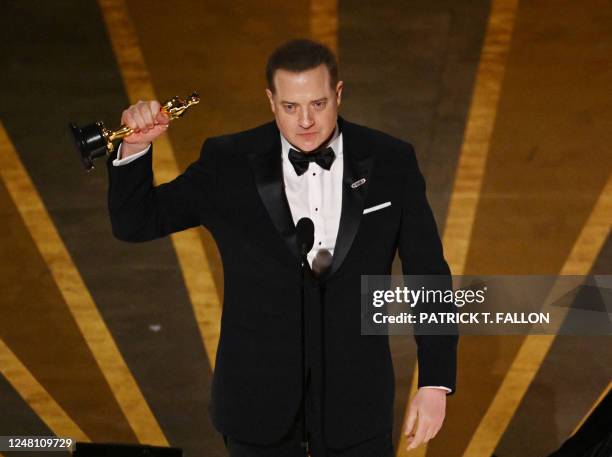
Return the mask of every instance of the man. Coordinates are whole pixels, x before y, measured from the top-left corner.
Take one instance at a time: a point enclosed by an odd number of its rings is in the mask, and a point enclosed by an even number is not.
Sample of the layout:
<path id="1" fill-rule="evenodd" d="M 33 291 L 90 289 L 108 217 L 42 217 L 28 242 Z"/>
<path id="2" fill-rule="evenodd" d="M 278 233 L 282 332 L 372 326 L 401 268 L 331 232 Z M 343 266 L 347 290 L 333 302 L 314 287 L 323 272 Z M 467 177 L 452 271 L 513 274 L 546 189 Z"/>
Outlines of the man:
<path id="1" fill-rule="evenodd" d="M 214 425 L 223 434 L 231 456 L 305 456 L 299 427 L 307 427 L 311 456 L 393 456 L 391 433 L 393 418 L 394 376 L 387 337 L 360 335 L 360 275 L 389 275 L 395 251 L 399 250 L 404 274 L 450 274 L 425 192 L 425 185 L 411 145 L 383 133 L 348 122 L 337 115 L 344 83 L 338 80 L 336 58 L 326 46 L 307 40 L 293 40 L 279 47 L 269 58 L 266 73 L 268 86 L 266 93 L 276 121 L 243 132 L 206 139 L 199 159 L 172 182 L 153 187 L 151 142 L 169 127 L 157 101 L 139 102 L 123 112 L 122 121 L 136 131 L 124 139 L 116 157 L 109 158 L 109 207 L 114 236 L 126 241 L 146 241 L 199 225 L 209 228 L 218 245 L 224 268 L 225 292 L 221 332 L 212 387 L 210 413 Z M 418 336 L 419 390 L 411 402 L 404 430 L 412 449 L 436 436 L 443 422 L 447 395 L 455 390 L 456 336 Z M 296 222 L 304 216 L 314 220 L 314 245 L 307 258 L 319 280 L 307 285 L 306 307 L 320 310 L 322 320 L 316 330 L 320 335 L 320 359 L 314 356 L 308 369 L 307 402 L 302 404 L 301 315 L 302 272 L 296 238 Z"/>

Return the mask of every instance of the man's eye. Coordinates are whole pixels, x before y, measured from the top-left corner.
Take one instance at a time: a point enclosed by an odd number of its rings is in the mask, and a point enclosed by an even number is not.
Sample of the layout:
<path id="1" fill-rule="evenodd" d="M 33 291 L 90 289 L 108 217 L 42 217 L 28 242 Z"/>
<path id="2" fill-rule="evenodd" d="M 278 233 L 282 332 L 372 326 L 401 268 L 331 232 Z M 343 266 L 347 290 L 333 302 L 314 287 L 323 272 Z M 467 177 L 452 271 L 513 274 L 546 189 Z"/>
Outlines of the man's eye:
<path id="1" fill-rule="evenodd" d="M 286 104 L 285 107 L 288 111 L 292 111 L 296 108 L 295 107 L 294 105 Z"/>

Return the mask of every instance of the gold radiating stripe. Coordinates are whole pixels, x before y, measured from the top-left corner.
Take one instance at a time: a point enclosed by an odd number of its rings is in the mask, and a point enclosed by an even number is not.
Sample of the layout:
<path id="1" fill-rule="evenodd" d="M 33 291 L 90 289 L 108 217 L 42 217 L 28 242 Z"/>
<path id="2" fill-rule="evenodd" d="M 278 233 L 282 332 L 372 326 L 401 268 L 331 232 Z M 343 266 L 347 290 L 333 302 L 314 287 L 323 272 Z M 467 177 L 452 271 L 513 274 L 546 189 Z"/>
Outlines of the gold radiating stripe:
<path id="1" fill-rule="evenodd" d="M 90 442 L 87 436 L 28 370 L 0 337 L 0 372 L 38 416 L 57 437 L 69 437 L 74 440 Z"/>
<path id="2" fill-rule="evenodd" d="M 494 451 L 497 445 L 547 354 L 555 339 L 555 335 L 530 335 L 525 338 L 496 395 L 482 419 L 463 456 L 476 457 L 489 457 Z M 560 275 L 588 275 L 610 232 L 612 224 L 612 176 L 610 176 L 581 232 L 561 270 Z"/>
<path id="3" fill-rule="evenodd" d="M 448 211 L 443 238 L 445 257 L 454 275 L 463 275 L 484 174 L 505 69 L 506 59 L 510 45 L 518 0 L 493 0 L 489 17 L 475 82 L 475 86 L 469 111 Z M 405 449 L 405 439 L 402 433 L 397 451 L 397 457 L 411 456 L 418 457 L 425 456 L 427 452 L 427 444 L 408 453 Z M 409 400 L 416 394 L 418 383 L 418 371 L 415 367 Z M 405 415 L 402 426 L 406 419 Z"/>
<path id="4" fill-rule="evenodd" d="M 311 0 L 310 7 L 310 31 L 312 38 L 325 44 L 337 55 L 338 51 L 338 4 L 337 0 Z"/>
<path id="5" fill-rule="evenodd" d="M 518 0 L 493 0 L 475 83 L 474 91 L 469 112 L 448 212 L 443 240 L 446 257 L 453 274 L 463 275 L 482 184 L 500 93 L 505 71 L 505 64 L 510 44 Z"/>
<path id="6" fill-rule="evenodd" d="M 589 410 L 583 417 L 580 422 L 576 425 L 572 433 L 573 436 L 582 426 L 595 409 L 599 404 L 612 388 L 612 381 L 607 386 L 602 392 L 598 398 L 594 403 Z"/>
<path id="7" fill-rule="evenodd" d="M 37 191 L 19 158 L 1 122 L 0 123 L 0 174 L 12 199 L 49 270 L 95 359 L 98 364 L 135 434 L 141 442 L 154 443 L 167 446 L 167 442 L 114 341 L 90 294 L 60 237 Z"/>
<path id="8" fill-rule="evenodd" d="M 203 342 L 212 370 L 214 366 L 220 332 L 221 310 L 218 293 L 208 260 L 197 228 L 170 235 L 177 256 Z M 138 43 L 137 35 L 130 17 L 124 0 L 99 0 L 99 4 L 105 20 L 126 90 L 131 103 L 135 103 L 139 100 L 150 100 L 157 99 L 143 55 Z M 155 140 L 155 151 L 153 155 L 153 164 L 157 183 L 169 182 L 180 173 L 172 146 L 166 134 Z M 172 96 L 177 94 L 167 94 Z"/>

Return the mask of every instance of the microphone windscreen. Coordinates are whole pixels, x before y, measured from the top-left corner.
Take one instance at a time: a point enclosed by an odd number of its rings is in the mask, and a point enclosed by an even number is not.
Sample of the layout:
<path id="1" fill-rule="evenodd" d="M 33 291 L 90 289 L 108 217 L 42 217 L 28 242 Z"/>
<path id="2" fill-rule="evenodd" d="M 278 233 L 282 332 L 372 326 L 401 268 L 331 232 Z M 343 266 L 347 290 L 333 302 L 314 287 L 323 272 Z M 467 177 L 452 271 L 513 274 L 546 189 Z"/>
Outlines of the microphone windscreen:
<path id="1" fill-rule="evenodd" d="M 296 226 L 298 246 L 300 251 L 303 255 L 307 254 L 312 248 L 314 243 L 314 224 L 310 218 L 304 217 L 298 221 Z"/>

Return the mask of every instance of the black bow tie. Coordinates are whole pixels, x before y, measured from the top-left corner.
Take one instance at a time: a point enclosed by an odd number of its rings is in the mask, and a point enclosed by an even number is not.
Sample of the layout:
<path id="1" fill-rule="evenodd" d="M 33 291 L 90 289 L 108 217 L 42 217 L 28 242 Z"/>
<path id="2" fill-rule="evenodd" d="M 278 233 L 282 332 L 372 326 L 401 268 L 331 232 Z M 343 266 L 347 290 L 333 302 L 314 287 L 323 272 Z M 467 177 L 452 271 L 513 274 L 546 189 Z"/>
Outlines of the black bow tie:
<path id="1" fill-rule="evenodd" d="M 326 170 L 329 170 L 335 158 L 335 153 L 331 147 L 327 147 L 310 153 L 304 153 L 291 148 L 289 150 L 289 155 L 288 153 L 289 160 L 293 166 L 297 175 L 300 176 L 308 170 L 309 164 L 311 162 L 316 162 L 321 167 Z"/>

